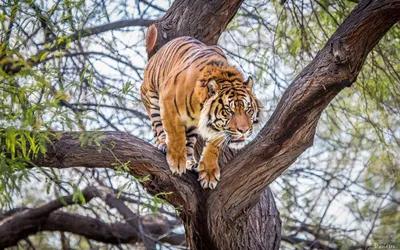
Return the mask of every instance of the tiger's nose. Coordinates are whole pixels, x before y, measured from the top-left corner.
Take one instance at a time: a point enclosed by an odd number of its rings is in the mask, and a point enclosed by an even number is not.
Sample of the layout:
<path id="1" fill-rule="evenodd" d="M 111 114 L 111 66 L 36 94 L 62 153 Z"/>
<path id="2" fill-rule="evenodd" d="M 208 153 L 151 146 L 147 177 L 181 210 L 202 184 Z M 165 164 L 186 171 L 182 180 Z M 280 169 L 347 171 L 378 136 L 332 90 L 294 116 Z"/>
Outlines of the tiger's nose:
<path id="1" fill-rule="evenodd" d="M 245 126 L 241 127 L 238 127 L 237 130 L 239 132 L 243 134 L 244 134 L 250 129 L 249 126 Z"/>

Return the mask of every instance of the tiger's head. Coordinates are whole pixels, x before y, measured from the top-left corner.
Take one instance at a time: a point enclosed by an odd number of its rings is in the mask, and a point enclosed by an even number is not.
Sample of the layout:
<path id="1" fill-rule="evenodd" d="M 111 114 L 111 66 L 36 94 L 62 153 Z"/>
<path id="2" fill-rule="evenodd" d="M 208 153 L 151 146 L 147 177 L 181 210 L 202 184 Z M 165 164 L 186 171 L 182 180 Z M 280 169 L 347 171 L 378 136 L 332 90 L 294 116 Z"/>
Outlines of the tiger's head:
<path id="1" fill-rule="evenodd" d="M 252 92 L 253 81 L 250 76 L 245 82 L 241 73 L 237 68 L 230 66 L 217 67 L 206 70 L 203 74 L 203 85 L 206 84 L 208 89 L 208 98 L 205 102 L 201 112 L 199 126 L 199 132 L 205 139 L 212 140 L 221 137 L 223 137 L 230 148 L 239 149 L 245 146 L 245 139 L 249 137 L 253 132 L 254 125 L 260 122 L 260 106 L 259 102 L 254 96 Z"/>

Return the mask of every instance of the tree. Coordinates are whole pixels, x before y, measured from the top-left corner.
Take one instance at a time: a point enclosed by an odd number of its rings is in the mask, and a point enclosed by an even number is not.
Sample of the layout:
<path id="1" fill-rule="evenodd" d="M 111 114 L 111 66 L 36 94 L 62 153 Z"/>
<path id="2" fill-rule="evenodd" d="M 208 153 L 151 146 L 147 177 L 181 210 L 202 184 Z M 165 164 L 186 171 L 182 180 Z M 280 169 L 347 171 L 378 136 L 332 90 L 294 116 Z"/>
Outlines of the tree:
<path id="1" fill-rule="evenodd" d="M 136 178 L 141 179 L 142 186 L 151 194 L 162 198 L 179 210 L 179 216 L 185 226 L 186 242 L 191 249 L 268 249 L 279 248 L 281 225 L 274 202 L 268 186 L 290 166 L 313 142 L 316 126 L 322 112 L 336 95 L 355 81 L 369 53 L 383 36 L 400 18 L 400 1 L 362 1 L 354 9 L 311 62 L 287 88 L 270 119 L 257 136 L 243 151 L 237 152 L 226 151 L 220 161 L 222 172 L 221 181 L 215 191 L 202 190 L 196 180 L 194 172 L 179 178 L 170 174 L 163 155 L 150 144 L 124 132 L 104 132 L 100 133 L 80 132 L 53 132 L 46 134 L 37 131 L 26 133 L 27 129 L 15 131 L 15 127 L 29 118 L 13 120 L 16 125 L 2 129 L 4 166 L 13 166 L 20 170 L 40 166 L 55 168 L 84 167 L 92 169 L 107 168 L 126 170 Z M 72 232 L 111 243 L 115 242 L 115 238 L 105 235 L 111 227 L 114 233 L 122 234 L 118 237 L 118 242 L 135 242 L 141 240 L 149 248 L 154 248 L 154 235 L 161 236 L 165 233 L 154 234 L 151 228 L 157 227 L 159 232 L 168 232 L 175 221 L 169 222 L 164 218 L 161 223 L 156 221 L 147 226 L 139 220 L 139 216 L 126 208 L 113 190 L 92 187 L 49 203 L 39 208 L 26 210 L 3 219 L 0 223 L 1 246 L 15 245 L 17 241 L 39 230 L 55 230 Z M 162 18 L 155 22 L 158 32 L 157 44 L 148 52 L 150 56 L 166 42 L 181 35 L 193 36 L 209 44 L 216 44 L 219 37 L 237 11 L 242 1 L 222 1 L 205 4 L 197 1 L 182 1 L 174 2 Z M 57 39 L 52 27 L 47 27 L 48 22 L 42 21 L 46 42 L 53 42 L 53 46 L 47 46 L 29 59 L 22 58 L 16 51 L 7 50 L 14 24 L 11 18 L 2 43 L 2 55 L 4 80 L 8 85 L 7 92 L 17 93 L 19 77 L 33 74 L 31 68 L 59 55 L 53 54 L 48 57 L 50 52 L 67 50 L 71 41 L 108 28 L 102 26 Z M 128 223 L 123 225 L 105 225 L 91 219 L 52 211 L 78 200 L 87 202 L 94 197 L 99 197 L 122 214 Z M 69 108 L 77 122 L 78 127 L 85 130 L 81 117 L 83 112 L 90 109 L 91 105 L 86 105 L 84 110 L 80 105 L 71 104 L 59 89 L 53 91 L 57 105 Z M 22 114 L 29 115 L 29 98 L 15 95 L 9 99 L 21 105 Z M 80 67 L 79 84 L 90 85 L 91 75 L 87 67 Z M 88 229 L 82 230 L 89 223 L 97 223 L 103 233 L 97 236 Z M 75 220 L 74 228 L 62 229 L 59 220 Z M 45 20 L 50 12 L 43 13 L 38 6 L 33 6 L 40 20 Z M 162 240 L 176 245 L 178 235 L 173 234 Z M 10 229 L 24 222 L 27 224 L 11 235 Z M 123 234 L 123 227 L 133 228 L 136 234 Z M 326 247 L 313 240 L 310 245 L 320 248 Z M 296 243 L 302 239 L 286 237 L 287 241 Z M 28 125 L 40 123 L 34 115 Z M 133 109 L 134 114 L 141 118 L 147 119 L 140 113 Z M 11 16 L 17 12 L 18 8 L 11 8 Z M 81 56 L 90 56 L 81 50 Z M 141 20 L 142 25 L 152 22 Z M 79 224 L 84 218 L 89 222 Z M 37 144 L 36 150 L 32 150 L 32 146 Z M 26 151 L 26 143 L 31 151 Z"/>

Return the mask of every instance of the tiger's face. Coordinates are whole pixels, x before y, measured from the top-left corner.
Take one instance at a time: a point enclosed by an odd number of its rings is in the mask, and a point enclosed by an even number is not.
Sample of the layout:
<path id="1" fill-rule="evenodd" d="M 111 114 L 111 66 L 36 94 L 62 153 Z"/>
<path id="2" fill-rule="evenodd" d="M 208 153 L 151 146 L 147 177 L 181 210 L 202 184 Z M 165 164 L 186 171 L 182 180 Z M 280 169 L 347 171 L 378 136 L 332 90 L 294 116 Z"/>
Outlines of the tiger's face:
<path id="1" fill-rule="evenodd" d="M 245 146 L 245 139 L 251 135 L 253 131 L 253 126 L 259 122 L 260 116 L 259 103 L 251 91 L 252 83 L 252 79 L 250 78 L 245 82 L 222 82 L 218 83 L 213 80 L 209 81 L 209 95 L 210 97 L 205 104 L 200 119 L 199 132 L 207 139 L 215 139 L 219 137 L 223 137 L 230 148 L 239 149 Z"/>

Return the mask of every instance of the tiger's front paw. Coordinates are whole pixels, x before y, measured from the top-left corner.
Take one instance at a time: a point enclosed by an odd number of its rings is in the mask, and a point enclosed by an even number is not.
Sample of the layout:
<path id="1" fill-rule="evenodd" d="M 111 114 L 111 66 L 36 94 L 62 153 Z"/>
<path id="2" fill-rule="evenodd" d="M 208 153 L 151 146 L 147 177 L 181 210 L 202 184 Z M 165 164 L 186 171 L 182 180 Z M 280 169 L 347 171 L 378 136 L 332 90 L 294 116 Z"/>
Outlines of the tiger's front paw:
<path id="1" fill-rule="evenodd" d="M 220 171 L 218 166 L 217 163 L 208 163 L 208 164 L 203 161 L 200 161 L 197 170 L 199 172 L 199 176 L 198 180 L 199 180 L 202 187 L 203 188 L 207 188 L 214 189 L 217 185 L 220 179 Z"/>
<path id="2" fill-rule="evenodd" d="M 167 161 L 170 169 L 173 174 L 176 174 L 181 175 L 186 172 L 186 154 L 177 154 L 173 152 L 167 152 Z"/>

